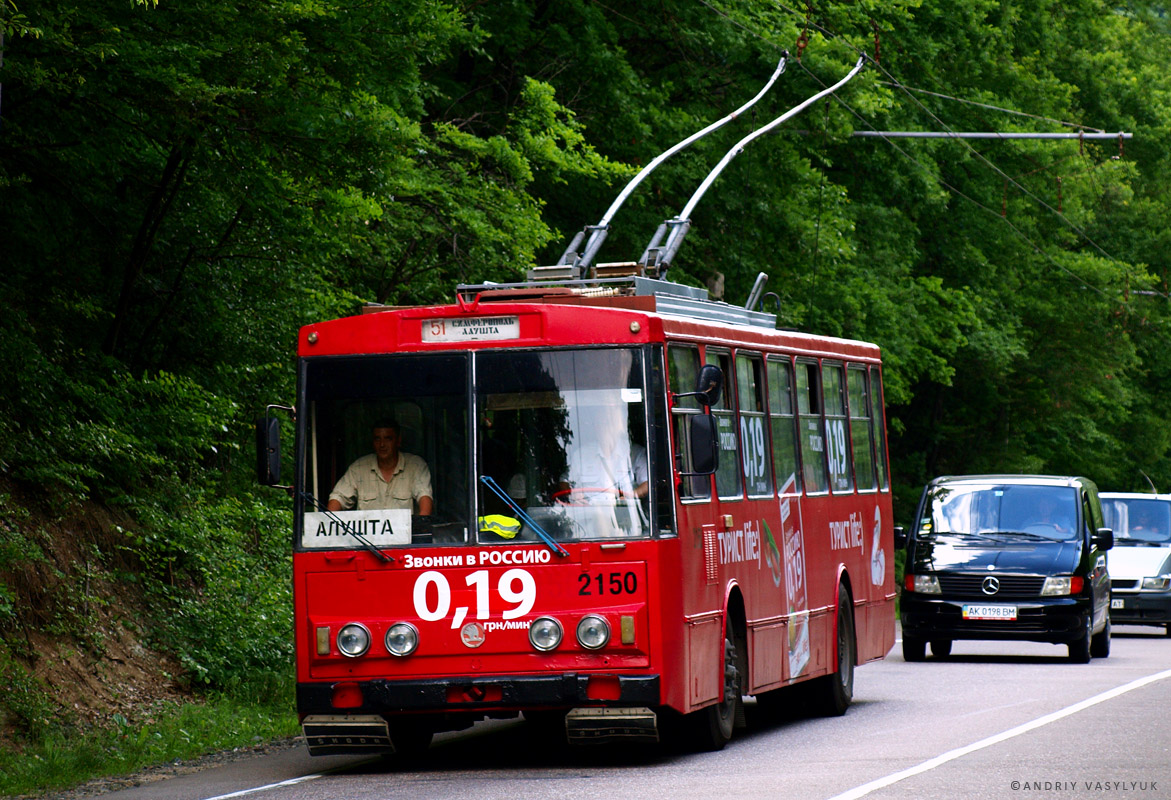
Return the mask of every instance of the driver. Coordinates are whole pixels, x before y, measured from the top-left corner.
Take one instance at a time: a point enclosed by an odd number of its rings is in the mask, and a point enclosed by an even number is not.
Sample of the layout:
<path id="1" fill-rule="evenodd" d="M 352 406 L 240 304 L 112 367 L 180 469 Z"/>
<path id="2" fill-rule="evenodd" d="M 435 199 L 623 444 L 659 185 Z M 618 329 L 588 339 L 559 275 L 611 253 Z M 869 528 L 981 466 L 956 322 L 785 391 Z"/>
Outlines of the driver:
<path id="1" fill-rule="evenodd" d="M 1058 503 L 1056 499 L 1048 496 L 1042 496 L 1038 502 L 1038 515 L 1037 524 L 1051 527 L 1059 534 L 1072 534 L 1076 525 L 1071 519 L 1066 504 Z"/>
<path id="2" fill-rule="evenodd" d="M 352 463 L 331 492 L 328 504 L 329 511 L 380 509 L 406 509 L 423 516 L 431 516 L 433 508 L 430 468 L 420 456 L 400 451 L 401 437 L 399 424 L 391 419 L 375 422 L 372 432 L 372 453 L 359 458 Z"/>

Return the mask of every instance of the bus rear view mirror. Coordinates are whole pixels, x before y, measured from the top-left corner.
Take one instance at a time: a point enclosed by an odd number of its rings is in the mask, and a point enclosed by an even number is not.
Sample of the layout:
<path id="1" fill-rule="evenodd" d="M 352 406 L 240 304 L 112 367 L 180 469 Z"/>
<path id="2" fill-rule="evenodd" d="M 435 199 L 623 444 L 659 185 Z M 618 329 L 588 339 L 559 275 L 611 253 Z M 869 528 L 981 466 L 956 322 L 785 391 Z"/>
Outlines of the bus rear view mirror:
<path id="1" fill-rule="evenodd" d="M 268 405 L 265 416 L 257 419 L 256 424 L 257 468 L 257 480 L 261 485 L 279 488 L 291 488 L 280 485 L 281 469 L 280 422 L 271 413 L 274 408 L 288 412 L 295 418 L 295 410 L 292 406 Z"/>
<path id="2" fill-rule="evenodd" d="M 719 404 L 723 380 L 722 370 L 714 364 L 707 364 L 700 369 L 695 395 L 703 400 L 704 405 L 713 406 Z"/>
<path id="3" fill-rule="evenodd" d="M 681 398 L 692 397 L 699 398 L 704 406 L 713 406 L 719 403 L 723 381 L 723 372 L 717 365 L 709 364 L 701 367 L 696 383 L 696 390 L 692 392 L 674 394 L 673 396 L 676 401 Z"/>
<path id="4" fill-rule="evenodd" d="M 709 413 L 690 417 L 690 450 L 692 471 L 687 475 L 710 475 L 716 472 L 718 465 L 718 458 L 719 454 L 716 421 Z"/>
<path id="5" fill-rule="evenodd" d="M 257 472 L 257 479 L 260 484 L 266 486 L 277 486 L 280 482 L 280 427 L 278 418 L 267 416 L 256 420 Z"/>

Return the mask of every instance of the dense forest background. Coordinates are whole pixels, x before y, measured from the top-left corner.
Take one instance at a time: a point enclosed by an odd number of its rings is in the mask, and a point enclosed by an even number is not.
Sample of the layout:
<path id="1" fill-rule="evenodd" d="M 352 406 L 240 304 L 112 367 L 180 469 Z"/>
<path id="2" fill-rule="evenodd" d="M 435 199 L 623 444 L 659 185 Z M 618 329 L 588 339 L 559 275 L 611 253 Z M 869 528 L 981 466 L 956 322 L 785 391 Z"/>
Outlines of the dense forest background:
<path id="1" fill-rule="evenodd" d="M 41 678 L 48 636 L 101 655 L 116 630 L 134 630 L 186 686 L 221 688 L 291 675 L 287 497 L 254 487 L 250 423 L 266 403 L 293 400 L 295 332 L 309 321 L 354 313 L 363 301 L 410 304 L 450 301 L 457 282 L 518 279 L 529 266 L 554 263 L 574 232 L 599 219 L 623 184 L 656 154 L 754 96 L 788 49 L 789 69 L 754 111 L 663 165 L 621 210 L 599 260 L 633 260 L 734 141 L 843 76 L 862 53 L 873 62 L 839 93 L 749 146 L 707 193 L 670 277 L 699 286 L 722 279 L 727 301 L 742 304 L 758 271 L 768 272 L 783 325 L 882 345 L 897 517 L 907 522 L 922 482 L 939 473 L 1026 471 L 1087 474 L 1106 490 L 1171 489 L 1171 310 L 1167 305 L 1171 204 L 1171 18 L 1158 0 L 830 0 L 796 7 L 768 0 L 512 0 L 472 1 L 188 0 L 0 1 L 0 595 L 0 715 L 27 737 L 70 719 Z M 1129 131 L 1128 141 L 883 139 L 851 136 L 863 131 Z M 142 606 L 111 620 L 113 597 L 133 591 Z"/>

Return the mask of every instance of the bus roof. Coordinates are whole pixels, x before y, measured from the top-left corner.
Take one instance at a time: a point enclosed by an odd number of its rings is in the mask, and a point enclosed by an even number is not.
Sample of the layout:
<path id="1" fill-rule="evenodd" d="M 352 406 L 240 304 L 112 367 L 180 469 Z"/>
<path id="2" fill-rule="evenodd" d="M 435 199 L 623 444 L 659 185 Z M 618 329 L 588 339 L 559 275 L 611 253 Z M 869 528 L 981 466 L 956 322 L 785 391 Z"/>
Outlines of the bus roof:
<path id="1" fill-rule="evenodd" d="M 878 360 L 881 352 L 875 344 L 775 328 L 775 315 L 707 299 L 706 290 L 640 277 L 609 285 L 592 280 L 587 286 L 550 285 L 540 282 L 506 285 L 460 286 L 455 304 L 402 307 L 367 305 L 360 315 L 304 326 L 299 335 L 299 354 L 305 356 L 433 351 L 437 350 L 605 344 L 637 344 L 660 341 L 692 341 L 717 346 L 794 351 L 811 355 Z"/>

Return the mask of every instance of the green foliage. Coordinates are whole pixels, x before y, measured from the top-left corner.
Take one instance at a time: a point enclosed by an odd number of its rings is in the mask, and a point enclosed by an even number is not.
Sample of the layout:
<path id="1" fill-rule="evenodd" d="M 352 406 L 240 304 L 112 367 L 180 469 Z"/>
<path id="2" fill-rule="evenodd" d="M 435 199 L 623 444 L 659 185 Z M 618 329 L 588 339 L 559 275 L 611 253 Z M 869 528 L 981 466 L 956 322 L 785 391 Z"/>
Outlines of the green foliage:
<path id="1" fill-rule="evenodd" d="M 198 705 L 169 706 L 157 709 L 153 719 L 133 725 L 120 715 L 115 715 L 110 730 L 95 730 L 80 736 L 52 732 L 19 754 L 0 751 L 0 795 L 9 796 L 37 793 L 70 787 L 95 777 L 125 774 L 156 764 L 194 758 L 213 751 L 251 746 L 296 735 L 298 727 L 290 690 L 286 681 L 282 694 L 265 696 L 261 702 L 238 695 L 217 694 Z"/>
<path id="2" fill-rule="evenodd" d="M 754 96 L 786 48 L 789 70 L 751 112 L 662 165 L 618 213 L 600 261 L 637 259 L 659 222 L 679 212 L 713 165 L 745 134 L 844 75 L 862 50 L 878 59 L 836 95 L 749 146 L 706 193 L 670 277 L 696 286 L 722 275 L 729 303 L 742 303 L 758 272 L 768 272 L 781 324 L 881 344 L 897 513 L 906 518 L 924 481 L 940 472 L 1035 471 L 1088 474 L 1105 490 L 1171 486 L 1171 317 L 1167 299 L 1171 246 L 1171 83 L 1163 66 L 1170 31 L 1164 3 L 1076 0 L 1056 6 L 974 0 L 831 1 L 799 12 L 771 2 L 498 1 L 460 5 L 419 0 L 340 7 L 322 2 L 1 2 L 3 105 L 0 109 L 0 336 L 0 477 L 34 494 L 56 516 L 86 497 L 134 517 L 117 537 L 122 576 L 155 600 L 157 643 L 179 656 L 193 685 L 224 689 L 290 670 L 289 521 L 283 497 L 251 495 L 251 420 L 266 403 L 292 401 L 297 328 L 316 320 L 352 313 L 365 301 L 416 305 L 444 301 L 458 282 L 514 279 L 536 263 L 553 263 L 576 230 L 599 219 L 625 180 L 660 152 Z M 1135 134 L 1119 143 L 856 139 L 853 130 L 1074 130 L 1058 121 Z M 87 617 L 73 576 L 62 571 L 63 601 L 43 623 L 77 631 Z M 0 522 L 0 570 L 47 566 L 38 552 L 9 546 Z M 12 583 L 0 582 L 0 631 L 24 625 Z"/>
<path id="3" fill-rule="evenodd" d="M 158 626 L 156 643 L 177 654 L 194 684 L 232 690 L 244 682 L 260 680 L 289 671 L 292 660 L 292 578 L 289 539 L 291 513 L 247 494 L 228 496 L 194 495 L 179 481 L 158 487 L 159 494 L 135 508 L 143 528 L 128 533 L 144 569 L 138 578 L 170 613 Z"/>
<path id="4" fill-rule="evenodd" d="M 12 658 L 6 648 L 0 648 L 0 680 L 5 689 L 0 719 L 13 726 L 18 734 L 31 740 L 40 740 L 63 721 L 47 686 L 37 679 L 24 664 Z"/>

